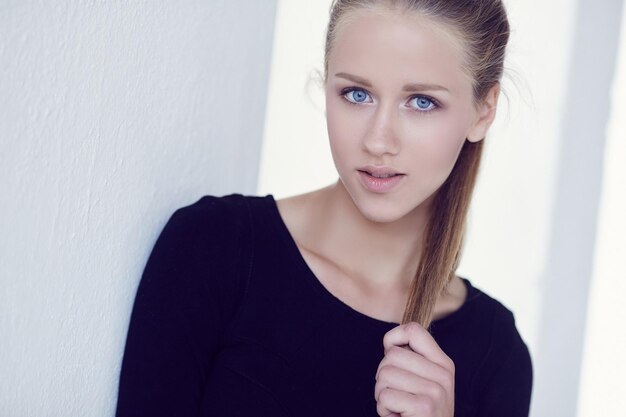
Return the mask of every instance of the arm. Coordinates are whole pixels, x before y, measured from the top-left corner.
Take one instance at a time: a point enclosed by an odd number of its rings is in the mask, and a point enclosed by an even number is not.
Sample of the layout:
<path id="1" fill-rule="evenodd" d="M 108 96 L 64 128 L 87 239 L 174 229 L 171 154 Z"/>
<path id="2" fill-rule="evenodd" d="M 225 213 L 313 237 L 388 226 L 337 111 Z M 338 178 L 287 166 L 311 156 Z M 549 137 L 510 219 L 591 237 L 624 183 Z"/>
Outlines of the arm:
<path id="1" fill-rule="evenodd" d="M 509 343 L 507 343 L 506 348 L 500 349 L 489 360 L 488 373 L 488 379 L 480 395 L 477 414 L 484 417 L 528 417 L 531 397 L 533 378 L 532 362 L 528 348 L 521 338 L 515 327 L 513 316 L 507 316 L 506 324 L 507 329 L 502 331 L 510 335 Z"/>
<path id="2" fill-rule="evenodd" d="M 205 384 L 220 337 L 233 312 L 240 285 L 235 252 L 239 246 L 238 233 L 233 233 L 232 210 L 224 206 L 225 200 L 209 196 L 190 206 L 176 211 L 165 226 L 154 247 L 144 270 L 137 292 L 131 316 L 120 376 L 117 410 L 117 417 L 138 416 L 193 416 L 198 415 Z"/>

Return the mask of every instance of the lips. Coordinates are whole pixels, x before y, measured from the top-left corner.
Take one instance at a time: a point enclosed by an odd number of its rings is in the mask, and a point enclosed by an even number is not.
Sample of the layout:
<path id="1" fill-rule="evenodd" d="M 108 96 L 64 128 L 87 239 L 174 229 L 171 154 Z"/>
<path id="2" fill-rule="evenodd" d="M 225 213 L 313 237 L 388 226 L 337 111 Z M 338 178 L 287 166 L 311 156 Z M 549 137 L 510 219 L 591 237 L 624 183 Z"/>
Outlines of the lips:
<path id="1" fill-rule="evenodd" d="M 398 172 L 388 167 L 381 168 L 379 167 L 368 167 L 365 169 L 361 169 L 357 170 L 362 184 L 368 191 L 379 194 L 389 192 L 399 184 L 406 175 Z"/>
<path id="2" fill-rule="evenodd" d="M 393 177 L 403 175 L 403 174 L 394 173 L 390 173 L 378 174 L 366 171 L 359 170 L 359 172 L 366 174 L 374 178 L 382 179 L 393 178 Z"/>
<path id="3" fill-rule="evenodd" d="M 390 176 L 401 175 L 405 175 L 392 167 L 386 166 L 378 166 L 368 165 L 358 169 L 358 171 L 366 173 L 376 177 Z"/>

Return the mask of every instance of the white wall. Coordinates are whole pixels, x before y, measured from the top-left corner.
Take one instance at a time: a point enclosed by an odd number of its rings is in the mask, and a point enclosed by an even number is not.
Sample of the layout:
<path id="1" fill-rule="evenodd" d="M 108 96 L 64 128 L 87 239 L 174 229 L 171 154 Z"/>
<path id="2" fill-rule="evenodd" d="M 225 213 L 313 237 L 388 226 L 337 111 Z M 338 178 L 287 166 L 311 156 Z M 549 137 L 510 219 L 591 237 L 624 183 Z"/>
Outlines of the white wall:
<path id="1" fill-rule="evenodd" d="M 271 193 L 278 199 L 326 185 L 337 178 L 328 143 L 324 110 L 325 106 L 323 90 L 316 83 L 316 70 L 322 71 L 325 26 L 331 0 L 278 0 L 265 128 L 257 192 L 263 195 Z"/>
<path id="2" fill-rule="evenodd" d="M 144 263 L 158 232 L 174 209 L 192 203 L 205 194 L 252 193 L 256 190 L 259 153 L 263 129 L 275 10 L 275 1 L 237 0 L 156 2 L 144 1 L 35 1 L 0 1 L 0 235 L 0 416 L 109 416 L 114 413 L 118 373 L 131 306 Z"/>
<path id="3" fill-rule="evenodd" d="M 593 276 L 589 299 L 589 308 L 586 323 L 587 332 L 584 345 L 584 357 L 579 395 L 578 417 L 622 417 L 626 408 L 626 402 L 624 376 L 626 372 L 626 361 L 623 356 L 626 351 L 626 327 L 623 322 L 626 317 L 626 304 L 623 299 L 626 292 L 626 220 L 626 145 L 626 51 L 626 7 L 622 12 L 622 25 L 619 58 L 611 102 L 611 117 L 607 132 L 607 142 L 604 154 L 603 181 L 598 220 L 599 224 L 596 242 L 596 248 L 593 266 Z"/>
<path id="4" fill-rule="evenodd" d="M 531 414 L 535 417 L 575 416 L 581 368 L 588 294 L 595 248 L 599 194 L 610 88 L 614 70 L 622 0 L 592 0 L 519 1 L 505 0 L 512 28 L 504 86 L 508 99 L 502 98 L 498 116 L 487 140 L 483 164 L 471 211 L 465 251 L 459 271 L 477 286 L 501 301 L 515 313 L 518 328 L 529 346 L 535 367 L 535 381 Z M 323 42 L 330 1 L 284 0 L 278 2 L 276 33 L 258 192 L 281 198 L 325 186 L 337 179 L 328 144 L 324 112 L 323 92 L 307 81 L 313 69 L 323 70 Z"/>
<path id="5" fill-rule="evenodd" d="M 622 0 L 577 0 L 576 5 L 576 16 L 570 37 L 572 41 L 567 71 L 564 75 L 567 84 L 562 103 L 558 158 L 555 162 L 557 173 L 552 203 L 547 261 L 542 276 L 542 303 L 537 361 L 538 369 L 534 410 L 538 416 L 565 415 L 576 416 L 585 333 L 591 334 L 585 326 L 588 314 L 589 291 L 592 286 L 594 256 L 597 252 L 598 219 L 601 194 L 612 88 L 616 70 L 622 4 Z"/>

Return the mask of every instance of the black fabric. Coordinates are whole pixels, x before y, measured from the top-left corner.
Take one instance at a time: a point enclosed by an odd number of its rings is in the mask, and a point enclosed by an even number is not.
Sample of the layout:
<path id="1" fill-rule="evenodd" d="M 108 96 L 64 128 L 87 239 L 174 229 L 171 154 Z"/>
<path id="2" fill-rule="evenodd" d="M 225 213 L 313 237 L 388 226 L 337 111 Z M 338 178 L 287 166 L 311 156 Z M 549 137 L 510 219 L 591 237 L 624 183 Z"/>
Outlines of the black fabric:
<path id="1" fill-rule="evenodd" d="M 138 288 L 130 322 L 120 376 L 117 417 L 140 416 L 271 416 L 275 417 L 338 416 L 377 417 L 374 395 L 375 372 L 383 356 L 382 336 L 398 324 L 372 318 L 355 310 L 331 294 L 317 279 L 304 260 L 280 215 L 273 195 L 257 196 L 232 194 L 223 196 L 205 196 L 195 203 L 176 211 L 163 229 L 148 260 Z M 455 417 L 528 416 L 533 373 L 530 355 L 516 328 L 513 315 L 508 309 L 463 278 L 468 290 L 467 299 L 460 309 L 432 324 L 430 333 L 455 364 Z"/>

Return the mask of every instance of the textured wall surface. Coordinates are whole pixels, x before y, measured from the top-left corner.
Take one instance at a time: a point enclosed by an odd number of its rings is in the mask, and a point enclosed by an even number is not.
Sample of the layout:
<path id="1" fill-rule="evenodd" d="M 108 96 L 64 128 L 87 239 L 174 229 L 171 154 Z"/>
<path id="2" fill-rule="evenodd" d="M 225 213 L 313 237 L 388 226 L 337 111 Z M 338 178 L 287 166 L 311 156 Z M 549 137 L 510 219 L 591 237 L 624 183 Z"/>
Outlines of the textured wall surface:
<path id="1" fill-rule="evenodd" d="M 155 238 L 173 210 L 196 201 L 202 194 L 255 193 L 263 127 L 276 1 L 227 0 L 159 2 L 145 1 L 87 1 L 59 0 L 52 2 L 0 1 L 0 264 L 0 416 L 111 416 L 114 410 L 119 368 L 131 306 L 141 272 Z"/>

